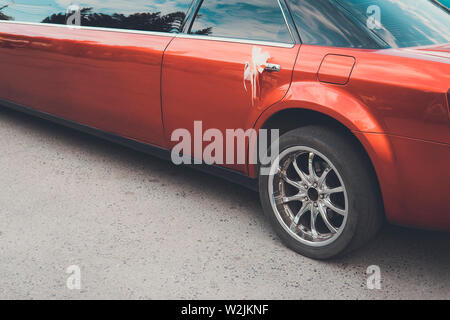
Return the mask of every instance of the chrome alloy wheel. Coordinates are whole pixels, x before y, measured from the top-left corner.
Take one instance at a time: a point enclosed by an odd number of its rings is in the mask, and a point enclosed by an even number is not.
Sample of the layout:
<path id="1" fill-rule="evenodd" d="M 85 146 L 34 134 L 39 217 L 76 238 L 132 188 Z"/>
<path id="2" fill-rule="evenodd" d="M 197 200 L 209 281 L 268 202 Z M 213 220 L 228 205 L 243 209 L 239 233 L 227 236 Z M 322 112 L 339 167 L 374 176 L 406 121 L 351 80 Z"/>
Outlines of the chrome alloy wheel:
<path id="1" fill-rule="evenodd" d="M 308 147 L 297 146 L 287 149 L 280 154 L 272 166 L 268 184 L 271 206 L 278 220 L 286 231 L 298 241 L 309 246 L 318 247 L 325 246 L 335 241 L 341 234 L 347 222 L 348 208 L 348 198 L 346 189 L 341 176 L 329 159 L 319 152 Z"/>

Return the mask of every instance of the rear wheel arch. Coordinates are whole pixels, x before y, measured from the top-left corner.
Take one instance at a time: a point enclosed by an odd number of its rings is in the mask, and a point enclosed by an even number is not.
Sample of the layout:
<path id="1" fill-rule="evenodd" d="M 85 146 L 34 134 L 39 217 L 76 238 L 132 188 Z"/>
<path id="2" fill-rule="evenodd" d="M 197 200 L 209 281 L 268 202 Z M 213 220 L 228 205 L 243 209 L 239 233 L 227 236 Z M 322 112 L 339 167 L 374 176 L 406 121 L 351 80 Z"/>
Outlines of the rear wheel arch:
<path id="1" fill-rule="evenodd" d="M 279 111 L 273 114 L 269 117 L 257 127 L 257 130 L 264 129 L 268 130 L 275 129 L 280 129 L 280 136 L 292 130 L 302 127 L 314 125 L 330 128 L 338 134 L 344 136 L 358 149 L 364 162 L 373 175 L 379 194 L 380 200 L 383 202 L 382 190 L 375 165 L 372 159 L 373 155 L 373 152 L 368 152 L 367 147 L 345 124 L 326 114 L 314 110 L 298 108 L 288 108 Z M 257 177 L 259 168 L 257 166 L 249 167 L 250 176 Z"/>

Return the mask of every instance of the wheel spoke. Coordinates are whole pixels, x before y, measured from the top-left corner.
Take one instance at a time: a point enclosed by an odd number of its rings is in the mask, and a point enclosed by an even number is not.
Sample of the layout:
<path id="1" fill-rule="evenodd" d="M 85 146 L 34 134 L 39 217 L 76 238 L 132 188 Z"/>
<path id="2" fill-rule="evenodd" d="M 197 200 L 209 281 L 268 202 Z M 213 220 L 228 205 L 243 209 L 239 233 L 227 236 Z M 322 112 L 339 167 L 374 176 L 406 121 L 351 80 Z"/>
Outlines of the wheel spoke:
<path id="1" fill-rule="evenodd" d="M 295 201 L 303 201 L 303 200 L 306 195 L 307 194 L 301 193 L 297 193 L 299 194 L 289 197 L 285 197 L 284 199 L 284 203 L 287 203 Z"/>
<path id="2" fill-rule="evenodd" d="M 306 196 L 307 195 L 303 193 L 299 193 L 293 196 L 287 197 L 278 196 L 280 197 L 275 197 L 275 202 L 276 200 L 277 205 L 291 203 L 289 202 L 298 201 L 303 201 L 303 200 Z"/>
<path id="3" fill-rule="evenodd" d="M 336 228 L 332 225 L 327 216 L 327 215 L 326 211 L 322 205 L 319 205 L 319 211 L 323 221 L 328 229 L 330 230 L 330 232 L 334 234 L 338 232 L 337 231 Z"/>
<path id="4" fill-rule="evenodd" d="M 294 181 L 288 178 L 285 172 L 282 172 L 281 175 L 282 179 L 287 183 L 292 186 L 298 189 L 305 189 L 299 181 Z"/>
<path id="5" fill-rule="evenodd" d="M 296 159 L 294 159 L 293 164 L 295 170 L 299 176 L 302 182 L 308 184 L 309 184 L 309 181 L 306 175 L 299 167 L 297 163 Z"/>
<path id="6" fill-rule="evenodd" d="M 291 230 L 295 230 L 295 229 L 298 225 L 302 216 L 309 210 L 309 206 L 305 204 L 304 203 L 301 209 L 300 209 L 298 213 L 295 217 L 290 227 Z"/>
<path id="7" fill-rule="evenodd" d="M 312 237 L 315 239 L 319 237 L 319 235 L 316 228 L 316 222 L 318 214 L 317 210 L 315 210 L 314 206 L 311 202 L 310 208 L 311 212 L 311 229 Z"/>
<path id="8" fill-rule="evenodd" d="M 322 186 L 326 179 L 328 175 L 332 170 L 330 167 L 327 167 L 322 174 L 318 181 L 318 186 Z"/>
<path id="9" fill-rule="evenodd" d="M 309 153 L 308 161 L 309 179 L 311 183 L 318 178 L 314 170 L 314 168 L 313 164 L 315 155 L 311 152 L 312 153 Z"/>
<path id="10" fill-rule="evenodd" d="M 330 209 L 336 213 L 340 215 L 345 216 L 347 215 L 347 210 L 336 207 L 331 201 L 327 200 L 325 200 L 324 203 L 325 206 Z"/>
<path id="11" fill-rule="evenodd" d="M 331 189 L 326 189 L 322 191 L 322 193 L 330 195 L 329 194 L 341 193 L 345 191 L 343 187 L 341 186 L 342 187 L 338 187 Z"/>

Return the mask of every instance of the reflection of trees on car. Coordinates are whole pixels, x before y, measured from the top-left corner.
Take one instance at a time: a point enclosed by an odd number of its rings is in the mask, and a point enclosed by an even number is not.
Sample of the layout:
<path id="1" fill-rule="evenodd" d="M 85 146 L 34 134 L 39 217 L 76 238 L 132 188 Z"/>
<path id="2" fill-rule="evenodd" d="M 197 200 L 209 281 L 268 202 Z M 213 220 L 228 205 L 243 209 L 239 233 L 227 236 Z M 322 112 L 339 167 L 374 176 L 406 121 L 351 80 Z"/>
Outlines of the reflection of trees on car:
<path id="1" fill-rule="evenodd" d="M 137 13 L 129 15 L 120 14 L 116 13 L 112 14 L 99 13 L 93 12 L 93 8 L 84 8 L 80 10 L 81 20 L 81 25 L 85 26 L 120 29 L 128 29 L 144 31 L 169 32 L 179 29 L 185 18 L 185 13 L 180 11 L 171 13 L 165 15 L 161 15 L 161 12 L 149 13 Z M 58 13 L 45 18 L 41 23 L 60 24 L 66 24 L 67 20 L 67 16 L 66 13 Z M 203 30 L 200 30 L 201 34 L 210 34 L 211 32 L 210 27 Z"/>
<path id="2" fill-rule="evenodd" d="M 0 20 L 13 20 L 13 18 L 1 12 L 4 9 L 8 7 L 8 5 L 3 5 L 5 6 L 0 7 Z"/>
<path id="3" fill-rule="evenodd" d="M 211 35 L 212 33 L 212 27 L 210 27 L 200 30 L 195 31 L 195 33 L 193 34 L 202 35 Z"/>

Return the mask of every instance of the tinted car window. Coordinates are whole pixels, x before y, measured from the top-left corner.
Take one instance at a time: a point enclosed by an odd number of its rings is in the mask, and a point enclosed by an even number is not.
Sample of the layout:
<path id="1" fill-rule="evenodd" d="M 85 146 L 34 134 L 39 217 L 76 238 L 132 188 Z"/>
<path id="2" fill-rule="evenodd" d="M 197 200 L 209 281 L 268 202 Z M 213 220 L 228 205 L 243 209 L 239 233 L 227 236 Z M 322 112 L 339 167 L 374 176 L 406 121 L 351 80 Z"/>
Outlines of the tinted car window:
<path id="1" fill-rule="evenodd" d="M 70 0 L 19 0 L 9 1 L 2 6 L 0 1 L 0 20 L 12 20 L 24 22 L 59 24 L 78 24 L 82 26 L 122 29 L 128 29 L 144 31 L 151 31 L 168 32 L 172 31 L 180 26 L 192 1 L 188 0 L 108 0 L 104 1 L 92 0 L 68 1 Z"/>
<path id="2" fill-rule="evenodd" d="M 338 47 L 359 48 L 378 48 L 381 46 L 370 33 L 370 31 L 351 19 L 344 11 L 338 9 L 335 4 L 328 0 L 289 0 L 288 3 L 303 44 Z"/>
<path id="3" fill-rule="evenodd" d="M 371 31 L 379 36 L 392 47 L 408 47 L 441 44 L 450 42 L 450 16 L 448 11 L 444 7 L 437 4 L 437 1 L 427 0 L 335 0 L 343 6 L 362 22 L 369 26 Z"/>
<path id="4" fill-rule="evenodd" d="M 450 0 L 438 0 L 440 3 L 450 9 Z"/>
<path id="5" fill-rule="evenodd" d="M 276 0 L 251 0 L 247 1 L 233 0 L 204 0 L 193 23 L 190 33 L 211 36 L 253 40 L 289 43 L 293 42 L 280 7 Z"/>

